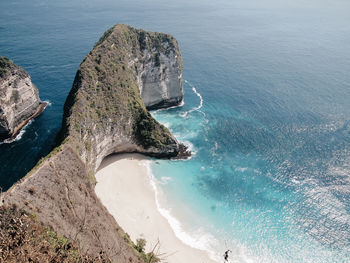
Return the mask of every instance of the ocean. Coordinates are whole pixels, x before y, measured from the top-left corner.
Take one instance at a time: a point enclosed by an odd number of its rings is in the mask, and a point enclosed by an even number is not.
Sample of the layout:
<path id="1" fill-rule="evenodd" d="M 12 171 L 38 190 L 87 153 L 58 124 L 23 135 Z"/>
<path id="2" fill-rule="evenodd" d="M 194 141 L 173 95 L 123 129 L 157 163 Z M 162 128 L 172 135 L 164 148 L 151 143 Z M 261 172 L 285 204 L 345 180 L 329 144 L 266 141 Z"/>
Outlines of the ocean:
<path id="1" fill-rule="evenodd" d="M 170 33 L 178 39 L 183 56 L 185 99 L 183 107 L 154 111 L 153 116 L 168 127 L 178 138 L 191 148 L 193 155 L 191 159 L 183 161 L 154 160 L 150 165 L 150 174 L 156 186 L 159 210 L 167 217 L 178 237 L 190 245 L 210 251 L 212 256 L 222 258 L 224 251 L 231 249 L 229 262 L 350 262 L 350 14 L 350 2 L 341 0 L 295 0 L 238 0 L 198 1 L 139 0 L 45 1 L 5 0 L 0 2 L 0 55 L 8 57 L 28 71 L 39 90 L 41 99 L 50 102 L 44 113 L 27 126 L 20 139 L 8 144 L 0 144 L 0 185 L 4 191 L 22 177 L 52 148 L 61 123 L 64 101 L 70 89 L 79 64 L 105 30 L 119 22 L 148 30 Z"/>

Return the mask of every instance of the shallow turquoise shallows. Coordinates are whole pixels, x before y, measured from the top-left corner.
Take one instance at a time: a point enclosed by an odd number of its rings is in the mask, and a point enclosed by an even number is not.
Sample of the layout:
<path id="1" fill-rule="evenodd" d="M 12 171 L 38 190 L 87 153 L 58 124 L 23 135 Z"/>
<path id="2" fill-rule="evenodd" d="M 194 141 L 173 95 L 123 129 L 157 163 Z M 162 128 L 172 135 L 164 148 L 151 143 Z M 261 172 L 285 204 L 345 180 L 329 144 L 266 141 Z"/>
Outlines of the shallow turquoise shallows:
<path id="1" fill-rule="evenodd" d="M 343 0 L 220 0 L 216 1 L 198 0 L 93 0 L 89 1 L 17 0 L 1 0 L 0 5 L 0 53 L 26 69 L 39 89 L 41 98 L 51 103 L 42 115 L 26 127 L 21 139 L 9 144 L 0 144 L 0 186 L 5 190 L 32 168 L 39 159 L 47 154 L 54 144 L 55 136 L 60 128 L 64 101 L 70 89 L 79 64 L 105 30 L 116 23 L 124 23 L 147 30 L 171 33 L 178 39 L 184 60 L 185 103 L 182 107 L 152 112 L 156 118 L 170 128 L 177 138 L 189 145 L 195 155 L 188 161 L 157 160 L 151 163 L 152 173 L 157 183 L 159 208 L 171 223 L 178 236 L 190 245 L 211 251 L 212 255 L 222 257 L 225 250 L 231 249 L 230 262 L 350 262 L 350 8 L 350 2 Z"/>

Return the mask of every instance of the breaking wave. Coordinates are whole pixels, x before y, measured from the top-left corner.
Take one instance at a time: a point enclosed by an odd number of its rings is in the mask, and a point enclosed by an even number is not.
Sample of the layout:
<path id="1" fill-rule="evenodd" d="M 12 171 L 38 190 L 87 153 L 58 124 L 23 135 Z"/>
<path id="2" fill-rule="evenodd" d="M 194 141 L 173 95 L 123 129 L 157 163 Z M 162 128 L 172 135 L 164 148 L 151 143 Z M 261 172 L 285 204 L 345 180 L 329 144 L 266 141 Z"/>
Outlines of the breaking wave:
<path id="1" fill-rule="evenodd" d="M 25 133 L 26 132 L 26 128 L 33 122 L 34 122 L 34 119 L 33 119 L 29 121 L 20 131 L 16 136 L 15 138 L 11 139 L 5 139 L 4 141 L 0 142 L 0 146 L 2 144 L 9 144 L 20 140 Z"/>
<path id="2" fill-rule="evenodd" d="M 189 85 L 192 89 L 192 90 L 196 96 L 200 99 L 199 105 L 191 109 L 190 110 L 180 114 L 182 117 L 186 117 L 191 113 L 195 111 L 197 111 L 201 113 L 205 116 L 205 114 L 201 109 L 203 106 L 204 101 L 202 95 L 197 91 L 196 87 L 189 82 L 190 81 L 184 80 L 185 83 Z"/>
<path id="3" fill-rule="evenodd" d="M 143 165 L 145 165 L 147 169 L 147 173 L 149 177 L 149 181 L 153 190 L 155 194 L 155 199 L 157 208 L 159 212 L 168 222 L 175 234 L 177 238 L 187 245 L 194 248 L 206 251 L 212 260 L 219 262 L 219 255 L 213 251 L 213 247 L 218 246 L 218 242 L 215 237 L 210 234 L 205 232 L 200 229 L 195 232 L 191 233 L 186 232 L 183 228 L 179 220 L 173 216 L 170 209 L 166 209 L 160 205 L 160 194 L 161 196 L 160 190 L 157 186 L 157 182 L 152 172 L 151 167 L 151 161 L 144 161 Z"/>

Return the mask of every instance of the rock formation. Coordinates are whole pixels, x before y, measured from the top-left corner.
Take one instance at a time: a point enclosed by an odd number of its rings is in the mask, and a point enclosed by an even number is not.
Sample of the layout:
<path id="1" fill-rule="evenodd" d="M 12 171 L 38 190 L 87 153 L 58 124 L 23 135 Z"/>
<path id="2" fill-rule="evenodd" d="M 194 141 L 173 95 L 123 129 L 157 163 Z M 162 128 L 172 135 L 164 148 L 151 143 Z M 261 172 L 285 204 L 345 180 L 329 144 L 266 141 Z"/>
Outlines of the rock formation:
<path id="1" fill-rule="evenodd" d="M 136 32 L 140 46 L 140 51 L 135 53 L 130 65 L 134 64 L 141 96 L 144 103 L 147 109 L 154 109 L 179 105 L 183 100 L 184 93 L 182 79 L 182 60 L 178 45 L 175 39 L 168 35 L 156 33 L 151 33 L 140 30 Z"/>
<path id="2" fill-rule="evenodd" d="M 124 25 L 116 25 L 105 33 L 81 64 L 76 75 L 73 86 L 64 106 L 64 116 L 61 137 L 73 145 L 84 162 L 88 165 L 90 170 L 95 171 L 104 157 L 112 153 L 127 152 L 136 152 L 158 157 L 176 157 L 179 153 L 180 145 L 167 129 L 152 118 L 145 106 L 151 107 L 180 104 L 183 98 L 183 89 L 181 77 L 182 63 L 181 57 L 176 40 L 170 35 L 143 31 Z M 146 105 L 142 100 L 146 100 Z"/>
<path id="3" fill-rule="evenodd" d="M 38 94 L 38 90 L 32 82 L 30 77 L 24 69 L 16 65 L 11 61 L 4 57 L 0 57 L 0 139 L 4 139 L 14 137 L 20 130 L 30 119 L 35 117 L 40 114 L 45 106 L 45 104 L 41 102 Z"/>
<path id="4" fill-rule="evenodd" d="M 78 70 L 71 90 L 65 103 L 62 129 L 58 137 L 60 145 L 44 159 L 23 179 L 6 192 L 3 199 L 5 205 L 18 207 L 36 215 L 40 221 L 49 226 L 59 234 L 77 242 L 83 252 L 94 256 L 101 252 L 114 262 L 142 262 L 130 245 L 127 237 L 96 196 L 94 190 L 94 174 L 103 158 L 112 153 L 137 152 L 156 157 L 168 158 L 188 155 L 186 148 L 173 137 L 168 129 L 154 120 L 145 107 L 154 108 L 180 104 L 183 98 L 183 88 L 181 79 L 182 61 L 176 40 L 170 35 L 139 30 L 126 25 L 116 25 L 105 33 L 81 64 Z"/>

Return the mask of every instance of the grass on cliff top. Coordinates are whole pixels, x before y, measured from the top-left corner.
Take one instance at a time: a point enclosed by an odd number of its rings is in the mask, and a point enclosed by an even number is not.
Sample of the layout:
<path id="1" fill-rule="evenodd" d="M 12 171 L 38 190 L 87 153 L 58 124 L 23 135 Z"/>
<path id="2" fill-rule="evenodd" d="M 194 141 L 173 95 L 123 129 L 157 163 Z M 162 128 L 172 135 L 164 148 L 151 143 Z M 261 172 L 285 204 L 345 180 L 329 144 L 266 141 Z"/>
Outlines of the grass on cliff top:
<path id="1" fill-rule="evenodd" d="M 162 262 L 161 256 L 162 256 L 159 252 L 159 244 L 158 242 L 151 252 L 145 252 L 146 240 L 142 238 L 140 238 L 136 240 L 136 244 L 132 241 L 129 235 L 130 234 L 124 233 L 124 241 L 128 243 L 129 245 L 133 250 L 139 257 L 141 259 L 146 263 L 157 263 Z"/>
<path id="2" fill-rule="evenodd" d="M 16 263 L 19 262 L 51 262 L 55 263 L 68 262 L 84 262 L 88 263 L 99 262 L 109 262 L 104 256 L 94 257 L 81 253 L 78 246 L 73 242 L 65 238 L 58 235 L 53 231 L 51 229 L 44 226 L 36 219 L 35 215 L 30 215 L 15 208 L 0 207 L 0 262 Z"/>
<path id="3" fill-rule="evenodd" d="M 30 214 L 15 207 L 11 207 L 0 206 L 0 262 L 14 263 L 21 262 L 40 262 L 63 263 L 106 263 L 111 262 L 103 252 L 96 256 L 89 255 L 82 252 L 76 243 L 66 238 L 59 235 L 51 229 L 39 222 L 35 214 Z M 132 242 L 128 234 L 124 233 L 124 241 L 127 242 L 137 256 L 145 263 L 156 263 L 161 262 L 158 245 L 150 252 L 145 251 L 146 240 L 142 239 L 138 239 L 136 244 Z"/>
<path id="4" fill-rule="evenodd" d="M 4 77 L 6 73 L 8 68 L 13 65 L 13 62 L 9 59 L 5 57 L 0 56 L 0 77 Z"/>

